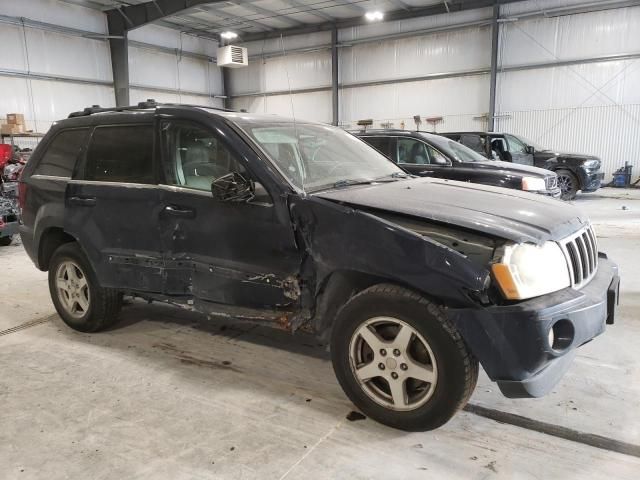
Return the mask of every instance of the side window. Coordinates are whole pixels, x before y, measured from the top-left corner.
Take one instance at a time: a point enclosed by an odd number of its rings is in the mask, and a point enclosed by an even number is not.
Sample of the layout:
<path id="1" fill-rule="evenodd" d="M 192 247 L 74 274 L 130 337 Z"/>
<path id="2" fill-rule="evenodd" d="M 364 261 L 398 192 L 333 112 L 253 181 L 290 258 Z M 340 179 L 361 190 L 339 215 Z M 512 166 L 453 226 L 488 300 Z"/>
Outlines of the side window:
<path id="1" fill-rule="evenodd" d="M 367 143 L 376 149 L 381 153 L 386 156 L 393 159 L 390 149 L 391 139 L 388 137 L 363 137 L 362 139 Z"/>
<path id="2" fill-rule="evenodd" d="M 442 154 L 440 152 L 429 145 L 427 145 L 427 149 L 429 154 L 431 164 L 438 165 L 446 166 L 452 163 Z"/>
<path id="3" fill-rule="evenodd" d="M 397 138 L 397 155 L 398 163 L 403 164 L 429 164 L 429 158 L 427 153 L 426 146 L 422 141 L 410 138 Z"/>
<path id="4" fill-rule="evenodd" d="M 71 178 L 78 156 L 86 141 L 89 130 L 87 127 L 83 129 L 78 129 L 63 131 L 56 135 L 52 142 L 47 149 L 33 174 L 54 176 Z"/>
<path id="5" fill-rule="evenodd" d="M 162 124 L 162 140 L 165 154 L 164 168 L 167 184 L 202 190 L 210 191 L 213 180 L 233 172 L 246 173 L 244 167 L 238 162 L 233 154 L 218 137 L 211 131 L 199 126 L 187 123 L 168 123 Z"/>
<path id="6" fill-rule="evenodd" d="M 484 154 L 484 141 L 479 135 L 465 134 L 460 136 L 459 142 L 463 145 L 468 147 L 477 152 Z"/>
<path id="7" fill-rule="evenodd" d="M 525 153 L 526 151 L 526 146 L 518 139 L 517 138 L 510 135 L 506 135 L 507 142 L 508 146 L 510 152 L 515 153 Z"/>
<path id="8" fill-rule="evenodd" d="M 153 144 L 154 132 L 152 125 L 129 125 L 127 126 L 117 126 L 97 127 L 94 131 L 88 151 L 85 169 L 85 180 L 149 184 L 155 184 L 155 178 L 153 164 Z"/>

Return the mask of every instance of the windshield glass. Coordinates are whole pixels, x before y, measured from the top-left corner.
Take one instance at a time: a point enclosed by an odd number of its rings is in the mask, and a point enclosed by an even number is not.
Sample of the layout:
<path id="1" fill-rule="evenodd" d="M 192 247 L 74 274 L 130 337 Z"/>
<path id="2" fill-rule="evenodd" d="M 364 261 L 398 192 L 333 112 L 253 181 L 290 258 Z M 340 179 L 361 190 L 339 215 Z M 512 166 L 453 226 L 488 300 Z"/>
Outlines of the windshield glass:
<path id="1" fill-rule="evenodd" d="M 523 143 L 528 146 L 534 147 L 533 148 L 537 151 L 544 151 L 549 149 L 547 148 L 542 146 L 537 143 L 536 142 L 529 139 L 520 135 L 513 135 L 517 138 Z"/>
<path id="2" fill-rule="evenodd" d="M 459 162 L 469 162 L 488 161 L 489 159 L 469 148 L 453 140 L 435 135 L 429 135 L 427 139 L 446 154 Z"/>
<path id="3" fill-rule="evenodd" d="M 338 128 L 325 125 L 257 122 L 255 123 L 240 123 L 241 128 L 262 147 L 279 169 L 293 185 L 307 192 L 311 192 L 339 184 L 343 185 L 384 179 L 403 174 L 402 170 L 376 150 L 352 135 Z"/>

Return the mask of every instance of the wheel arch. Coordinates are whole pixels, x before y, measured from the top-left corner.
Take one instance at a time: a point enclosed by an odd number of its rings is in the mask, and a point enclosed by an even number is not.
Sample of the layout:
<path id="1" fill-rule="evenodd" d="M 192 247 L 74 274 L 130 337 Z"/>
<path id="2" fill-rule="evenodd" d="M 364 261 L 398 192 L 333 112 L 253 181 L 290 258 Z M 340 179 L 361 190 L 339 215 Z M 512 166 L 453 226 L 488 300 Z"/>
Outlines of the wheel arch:
<path id="1" fill-rule="evenodd" d="M 38 253 L 37 257 L 38 261 L 38 268 L 42 271 L 48 271 L 51 258 L 53 254 L 61 245 L 72 242 L 77 242 L 76 238 L 64 231 L 64 229 L 58 226 L 52 226 L 45 229 L 40 236 L 38 247 Z"/>

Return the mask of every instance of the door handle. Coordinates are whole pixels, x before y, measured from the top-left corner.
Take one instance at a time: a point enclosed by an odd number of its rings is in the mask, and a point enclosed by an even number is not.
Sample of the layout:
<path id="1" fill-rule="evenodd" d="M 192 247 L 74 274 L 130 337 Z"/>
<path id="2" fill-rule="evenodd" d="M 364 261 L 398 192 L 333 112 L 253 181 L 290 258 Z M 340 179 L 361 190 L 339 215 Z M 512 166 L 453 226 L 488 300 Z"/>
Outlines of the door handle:
<path id="1" fill-rule="evenodd" d="M 80 206 L 95 206 L 96 204 L 96 198 L 94 197 L 79 197 L 75 196 L 69 198 L 69 203 Z"/>
<path id="2" fill-rule="evenodd" d="M 186 218 L 195 218 L 195 210 L 188 208 L 181 207 L 173 205 L 167 205 L 164 209 L 165 212 L 170 215 Z"/>

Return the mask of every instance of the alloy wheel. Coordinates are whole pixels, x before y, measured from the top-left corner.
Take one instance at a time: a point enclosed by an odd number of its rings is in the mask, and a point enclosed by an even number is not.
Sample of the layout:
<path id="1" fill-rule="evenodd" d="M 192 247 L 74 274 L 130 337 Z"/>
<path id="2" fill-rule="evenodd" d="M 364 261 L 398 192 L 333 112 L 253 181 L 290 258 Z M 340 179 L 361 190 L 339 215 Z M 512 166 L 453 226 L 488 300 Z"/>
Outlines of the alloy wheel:
<path id="1" fill-rule="evenodd" d="M 433 352 L 428 342 L 420 333 L 404 321 L 390 317 L 376 317 L 363 322 L 352 336 L 349 348 L 351 369 L 364 394 L 383 407 L 398 411 L 407 411 L 417 409 L 429 401 L 433 394 L 438 380 L 438 370 Z"/>
<path id="2" fill-rule="evenodd" d="M 68 314 L 75 318 L 82 318 L 88 311 L 90 304 L 89 288 L 86 276 L 78 264 L 70 260 L 66 260 L 57 267 L 55 284 L 59 299 L 62 306 Z"/>

